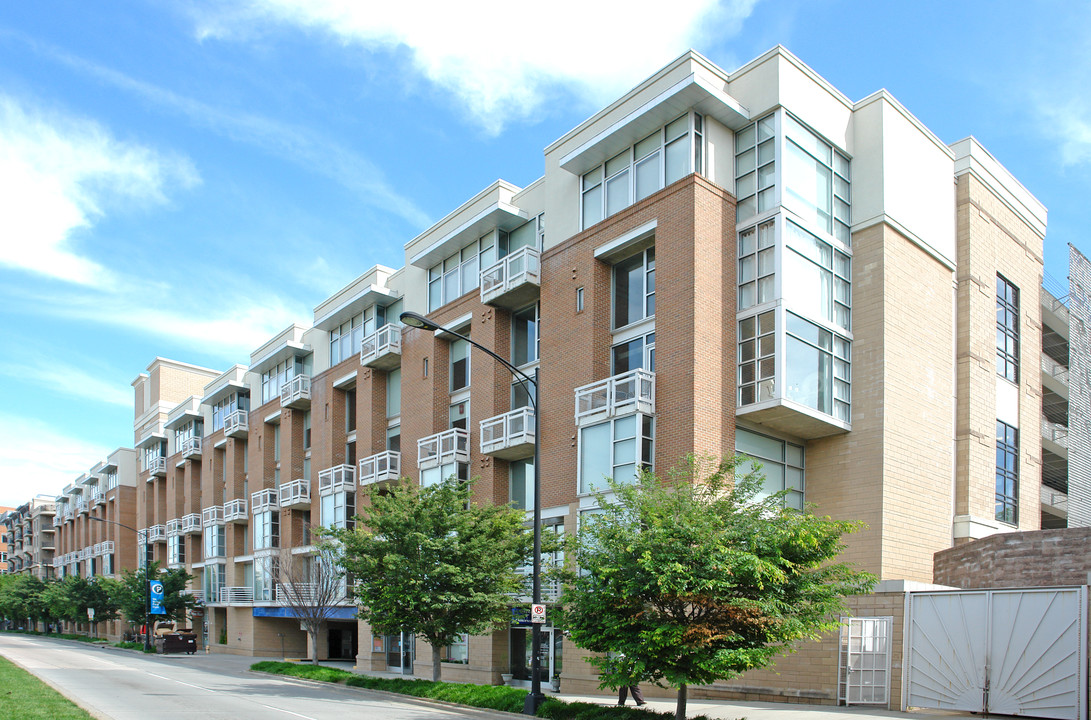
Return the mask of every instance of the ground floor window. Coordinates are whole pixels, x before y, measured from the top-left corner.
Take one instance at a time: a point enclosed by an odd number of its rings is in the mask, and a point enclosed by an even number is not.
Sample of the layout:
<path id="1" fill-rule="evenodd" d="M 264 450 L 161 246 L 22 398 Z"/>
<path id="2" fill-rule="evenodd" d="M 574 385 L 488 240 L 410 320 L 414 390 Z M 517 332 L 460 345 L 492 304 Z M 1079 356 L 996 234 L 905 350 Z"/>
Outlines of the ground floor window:
<path id="1" fill-rule="evenodd" d="M 456 640 L 449 645 L 441 649 L 441 661 L 449 663 L 468 664 L 468 654 L 469 634 L 460 634 Z"/>

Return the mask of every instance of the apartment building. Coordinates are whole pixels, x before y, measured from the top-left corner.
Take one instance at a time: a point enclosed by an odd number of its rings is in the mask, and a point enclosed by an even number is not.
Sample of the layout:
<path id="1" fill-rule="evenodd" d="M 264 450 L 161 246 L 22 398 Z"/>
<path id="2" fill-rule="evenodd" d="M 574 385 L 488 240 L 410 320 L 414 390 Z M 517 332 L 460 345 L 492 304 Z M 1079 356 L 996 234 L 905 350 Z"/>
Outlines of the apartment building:
<path id="1" fill-rule="evenodd" d="M 0 523 L 6 528 L 4 532 L 7 545 L 5 556 L 7 566 L 5 572 L 32 574 L 42 579 L 53 577 L 52 561 L 55 544 L 52 518 L 54 510 L 52 499 L 44 496 L 38 496 L 14 509 L 9 509 L 0 515 Z"/>
<path id="2" fill-rule="evenodd" d="M 0 574 L 5 574 L 11 571 L 8 558 L 11 542 L 13 538 L 9 530 L 10 524 L 9 513 L 14 509 L 7 507 L 0 507 Z"/>
<path id="3" fill-rule="evenodd" d="M 158 357 L 134 382 L 134 450 L 119 450 L 57 496 L 57 573 L 106 574 L 104 543 L 113 543 L 110 569 L 135 566 L 137 534 L 82 517 L 100 516 L 145 532 L 149 558 L 191 572 L 204 607 L 190 618 L 210 652 L 297 656 L 309 653 L 304 633 L 284 600 L 282 567 L 288 557 L 309 562 L 315 526 L 349 526 L 363 488 L 406 476 L 427 485 L 449 476 L 476 478 L 476 499 L 530 509 L 535 476 L 541 477 L 544 532 L 574 533 L 606 476 L 631 479 L 639 466 L 666 473 L 688 454 L 744 453 L 762 461 L 768 492 L 787 491 L 790 505 L 868 524 L 850 539 L 846 558 L 882 578 L 877 594 L 849 602 L 855 616 L 901 619 L 907 590 L 932 581 L 934 553 L 995 533 L 1090 523 L 1088 261 L 1072 248 L 1068 294 L 1057 298 L 1041 288 L 1046 209 L 973 137 L 945 144 L 885 90 L 852 101 L 781 46 L 729 73 L 689 51 L 544 149 L 544 175 L 523 189 L 498 179 L 406 245 L 403 267 L 374 266 L 253 352 L 248 362 L 220 372 Z M 778 665 L 692 694 L 833 703 L 839 699 L 839 642 L 808 644 Z M 354 658 L 359 667 L 431 675 L 430 651 L 412 637 L 376 635 L 357 620 L 347 586 L 318 654 Z M 444 678 L 494 683 L 509 672 L 517 683 L 530 680 L 530 628 L 514 615 L 511 627 L 443 648 Z M 544 680 L 572 691 L 597 691 L 585 654 L 547 625 L 542 650 Z M 530 388 L 456 336 L 401 327 L 401 312 L 416 311 L 488 348 L 528 374 L 540 371 L 541 437 L 535 437 Z M 895 707 L 901 681 L 895 667 L 875 681 Z"/>

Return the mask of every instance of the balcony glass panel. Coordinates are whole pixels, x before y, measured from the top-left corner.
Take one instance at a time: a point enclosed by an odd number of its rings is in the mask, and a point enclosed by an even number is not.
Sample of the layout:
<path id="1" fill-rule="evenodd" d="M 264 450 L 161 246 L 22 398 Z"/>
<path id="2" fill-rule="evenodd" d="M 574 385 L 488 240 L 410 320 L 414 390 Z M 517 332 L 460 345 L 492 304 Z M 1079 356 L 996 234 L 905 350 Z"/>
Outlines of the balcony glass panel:
<path id="1" fill-rule="evenodd" d="M 319 476 L 319 488 L 320 496 L 344 491 L 351 491 L 355 489 L 356 481 L 356 468 L 352 465 L 342 464 L 320 471 Z"/>
<path id="2" fill-rule="evenodd" d="M 534 429 L 534 413 L 531 407 L 524 407 L 480 422 L 480 445 L 482 454 L 492 454 L 508 459 L 518 459 L 519 456 L 510 453 L 524 452 L 532 455 L 535 440 Z"/>
<path id="3" fill-rule="evenodd" d="M 622 414 L 637 412 L 645 414 L 655 414 L 655 373 L 642 369 L 636 369 L 575 389 L 575 416 L 578 424 L 596 421 Z"/>
<path id="4" fill-rule="evenodd" d="M 400 451 L 386 451 L 364 458 L 360 462 L 360 485 L 366 485 L 379 482 L 397 480 L 400 476 Z"/>
<path id="5" fill-rule="evenodd" d="M 469 432 L 461 428 L 453 428 L 418 440 L 418 465 L 419 469 L 429 468 L 452 462 L 469 462 Z"/>
<path id="6" fill-rule="evenodd" d="M 278 508 L 278 494 L 276 489 L 271 488 L 258 491 L 251 494 L 251 513 L 257 513 L 269 510 L 274 510 Z"/>
<path id="7" fill-rule="evenodd" d="M 396 324 L 387 324 L 365 337 L 361 342 L 360 354 L 361 364 L 365 366 L 387 369 L 398 366 L 400 362 L 401 350 L 401 326 Z"/>
<path id="8" fill-rule="evenodd" d="M 310 505 L 310 483 L 302 479 L 297 479 L 281 485 L 279 489 L 279 505 L 283 508 L 301 505 Z"/>
<path id="9" fill-rule="evenodd" d="M 521 304 L 531 299 L 537 294 L 540 283 L 540 254 L 535 248 L 526 246 L 504 257 L 481 272 L 480 294 L 482 303 L 503 303 L 507 295 L 518 294 L 518 298 L 512 301 Z"/>

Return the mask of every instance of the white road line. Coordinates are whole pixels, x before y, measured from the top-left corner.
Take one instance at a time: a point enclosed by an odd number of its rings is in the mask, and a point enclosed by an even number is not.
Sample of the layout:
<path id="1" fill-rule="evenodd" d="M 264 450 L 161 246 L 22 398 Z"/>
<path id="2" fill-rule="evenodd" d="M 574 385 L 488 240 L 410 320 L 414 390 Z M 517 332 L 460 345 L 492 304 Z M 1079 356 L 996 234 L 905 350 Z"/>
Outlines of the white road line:
<path id="1" fill-rule="evenodd" d="M 170 681 L 190 687 L 207 691 L 212 692 L 209 688 L 204 687 L 184 682 L 170 677 L 164 676 L 149 672 L 145 671 L 147 675 L 159 678 Z"/>
<path id="2" fill-rule="evenodd" d="M 272 710 L 288 714 L 306 720 L 315 720 L 317 719 L 297 713 L 273 706 L 267 705 L 260 703 L 255 703 L 261 706 Z"/>

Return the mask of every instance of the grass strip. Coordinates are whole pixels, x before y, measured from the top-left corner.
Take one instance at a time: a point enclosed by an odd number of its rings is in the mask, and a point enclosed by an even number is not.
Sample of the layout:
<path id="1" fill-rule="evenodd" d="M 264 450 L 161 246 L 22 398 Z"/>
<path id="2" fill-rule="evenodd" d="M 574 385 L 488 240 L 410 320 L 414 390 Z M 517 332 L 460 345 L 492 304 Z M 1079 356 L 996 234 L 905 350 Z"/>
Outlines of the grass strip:
<path id="1" fill-rule="evenodd" d="M 0 657 L 0 720 L 89 720 L 93 717 L 34 676 L 15 665 L 5 658 Z"/>
<path id="2" fill-rule="evenodd" d="M 458 683 L 435 682 L 421 679 L 387 678 L 372 677 L 334 668 L 298 663 L 264 661 L 253 664 L 250 669 L 256 671 L 335 683 L 344 682 L 347 686 L 386 691 L 409 696 L 445 701 L 473 707 L 517 713 L 522 713 L 527 693 L 525 689 L 502 686 L 486 686 Z M 570 702 L 550 697 L 539 708 L 536 716 L 553 720 L 673 720 L 674 712 L 656 712 L 634 707 L 621 707 L 582 702 Z M 689 720 L 710 720 L 704 715 L 694 717 Z"/>

